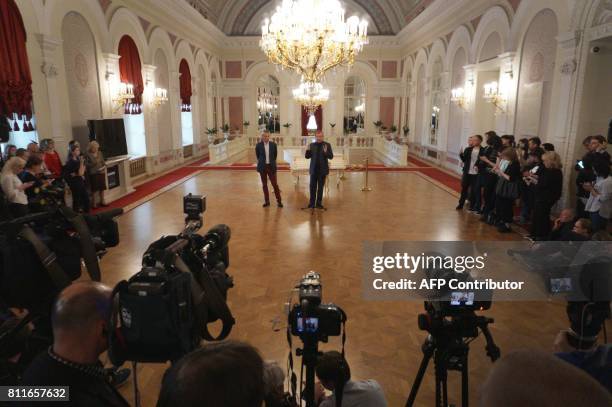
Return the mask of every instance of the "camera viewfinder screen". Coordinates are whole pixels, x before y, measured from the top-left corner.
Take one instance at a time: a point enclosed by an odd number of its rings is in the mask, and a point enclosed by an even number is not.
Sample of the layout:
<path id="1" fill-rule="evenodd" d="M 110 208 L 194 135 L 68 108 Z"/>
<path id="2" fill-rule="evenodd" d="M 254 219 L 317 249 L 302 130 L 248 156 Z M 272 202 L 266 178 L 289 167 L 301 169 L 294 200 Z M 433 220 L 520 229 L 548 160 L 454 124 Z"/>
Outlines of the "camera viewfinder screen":
<path id="1" fill-rule="evenodd" d="M 311 318 L 313 317 L 307 318 L 299 317 L 297 320 L 297 331 L 301 333 L 316 333 L 318 329 L 318 318 Z"/>
<path id="2" fill-rule="evenodd" d="M 474 301 L 474 292 L 452 292 L 451 295 L 451 299 L 450 304 L 454 306 L 467 305 L 473 305 Z"/>
<path id="3" fill-rule="evenodd" d="M 563 278 L 551 278 L 550 281 L 551 292 L 554 293 L 563 293 L 570 292 L 572 289 L 571 278 L 567 277 Z"/>

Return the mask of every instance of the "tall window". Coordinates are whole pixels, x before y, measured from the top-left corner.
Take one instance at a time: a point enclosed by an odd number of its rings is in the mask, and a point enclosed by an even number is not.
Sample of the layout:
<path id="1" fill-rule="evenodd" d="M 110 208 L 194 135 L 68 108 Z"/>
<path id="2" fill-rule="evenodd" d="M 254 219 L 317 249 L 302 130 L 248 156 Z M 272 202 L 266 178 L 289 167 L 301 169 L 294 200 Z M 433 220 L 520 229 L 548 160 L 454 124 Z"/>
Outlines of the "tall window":
<path id="1" fill-rule="evenodd" d="M 267 130 L 271 133 L 280 133 L 279 108 L 280 96 L 280 88 L 278 80 L 274 77 L 270 75 L 265 75 L 257 80 L 257 99 L 258 123 L 259 131 Z"/>
<path id="2" fill-rule="evenodd" d="M 212 111 L 213 115 L 212 120 L 213 118 L 212 128 L 215 129 L 218 127 L 218 110 L 217 83 L 217 79 L 215 73 L 212 73 L 211 78 L 211 85 L 212 107 Z"/>
<path id="3" fill-rule="evenodd" d="M 437 145 L 440 118 L 441 96 L 441 84 L 442 62 L 439 60 L 434 63 L 432 75 L 431 110 L 431 115 L 430 132 L 429 143 L 433 146 Z"/>
<path id="4" fill-rule="evenodd" d="M 344 87 L 344 109 L 343 128 L 345 134 L 358 133 L 364 130 L 366 98 L 366 89 L 365 82 L 361 79 L 355 76 L 352 76 L 346 79 Z"/>

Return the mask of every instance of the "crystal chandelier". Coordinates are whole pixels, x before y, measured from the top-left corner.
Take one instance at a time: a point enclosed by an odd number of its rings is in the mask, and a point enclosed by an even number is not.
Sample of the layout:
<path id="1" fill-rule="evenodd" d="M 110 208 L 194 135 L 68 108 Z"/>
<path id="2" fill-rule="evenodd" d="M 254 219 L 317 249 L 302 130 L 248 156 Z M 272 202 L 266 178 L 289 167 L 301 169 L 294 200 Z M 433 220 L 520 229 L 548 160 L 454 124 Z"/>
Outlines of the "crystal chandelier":
<path id="1" fill-rule="evenodd" d="M 262 113 L 270 113 L 278 108 L 277 98 L 271 91 L 264 88 L 258 88 L 257 109 Z"/>
<path id="2" fill-rule="evenodd" d="M 298 88 L 293 89 L 293 96 L 296 101 L 305 107 L 310 114 L 314 114 L 318 106 L 328 101 L 330 93 L 328 89 L 323 88 L 322 83 L 302 82 Z"/>
<path id="3" fill-rule="evenodd" d="M 329 70 L 341 65 L 351 66 L 354 62 L 355 55 L 360 52 L 367 41 L 367 21 L 361 20 L 356 16 L 352 16 L 345 21 L 344 15 L 345 11 L 338 0 L 283 0 L 270 20 L 266 19 L 263 24 L 260 45 L 270 62 L 295 71 L 307 82 L 320 82 L 324 74 Z"/>

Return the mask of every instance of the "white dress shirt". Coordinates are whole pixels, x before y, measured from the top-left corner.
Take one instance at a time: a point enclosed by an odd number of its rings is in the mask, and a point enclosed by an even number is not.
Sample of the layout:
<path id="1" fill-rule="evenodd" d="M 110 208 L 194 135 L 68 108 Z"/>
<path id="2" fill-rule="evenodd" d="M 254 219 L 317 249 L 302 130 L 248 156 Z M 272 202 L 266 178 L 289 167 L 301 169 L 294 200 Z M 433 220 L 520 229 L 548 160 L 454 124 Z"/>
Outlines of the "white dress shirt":
<path id="1" fill-rule="evenodd" d="M 470 167 L 468 172 L 469 173 L 467 174 L 474 175 L 478 174 L 478 170 L 476 166 L 476 162 L 478 159 L 479 154 L 480 150 L 480 147 L 473 147 L 473 148 L 471 152 L 470 163 Z"/>
<path id="2" fill-rule="evenodd" d="M 612 176 L 608 176 L 607 178 L 597 177 L 594 187 L 600 195 L 596 196 L 591 192 L 585 207 L 585 211 L 590 212 L 598 212 L 601 217 L 608 219 L 612 218 Z"/>
<path id="3" fill-rule="evenodd" d="M 269 142 L 264 142 L 265 158 L 265 162 L 266 164 L 270 164 L 270 159 L 269 146 Z"/>

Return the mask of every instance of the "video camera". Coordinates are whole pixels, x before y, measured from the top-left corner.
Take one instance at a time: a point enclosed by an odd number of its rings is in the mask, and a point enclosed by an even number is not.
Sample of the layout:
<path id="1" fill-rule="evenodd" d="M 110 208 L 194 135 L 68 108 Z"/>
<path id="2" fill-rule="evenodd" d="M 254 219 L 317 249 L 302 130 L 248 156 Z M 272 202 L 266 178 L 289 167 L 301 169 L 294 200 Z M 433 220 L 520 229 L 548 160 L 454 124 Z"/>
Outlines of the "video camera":
<path id="1" fill-rule="evenodd" d="M 142 269 L 126 281 L 121 281 L 113 290 L 113 309 L 109 323 L 109 357 L 118 366 L 125 361 L 162 363 L 169 360 L 174 361 L 198 347 L 201 340 L 221 340 L 228 336 L 235 321 L 226 303 L 227 292 L 233 285 L 233 280 L 226 272 L 229 262 L 228 242 L 231 236 L 231 229 L 226 225 L 220 224 L 213 227 L 203 236 L 196 233 L 203 223 L 202 215 L 206 208 L 206 196 L 188 194 L 183 200 L 186 226 L 182 232 L 176 235 L 162 237 L 150 245 L 142 257 Z M 223 322 L 221 333 L 215 337 L 208 331 L 208 324 L 219 319 Z"/>
<path id="2" fill-rule="evenodd" d="M 307 335 L 316 337 L 317 340 L 327 342 L 329 336 L 338 336 L 341 332 L 341 324 L 346 321 L 346 316 L 343 310 L 334 304 L 322 304 L 322 288 L 320 275 L 313 271 L 309 271 L 302 279 L 297 287 L 299 291 L 299 304 L 294 305 L 289 315 L 289 324 L 291 327 L 291 334 L 295 336 L 302 336 Z"/>

